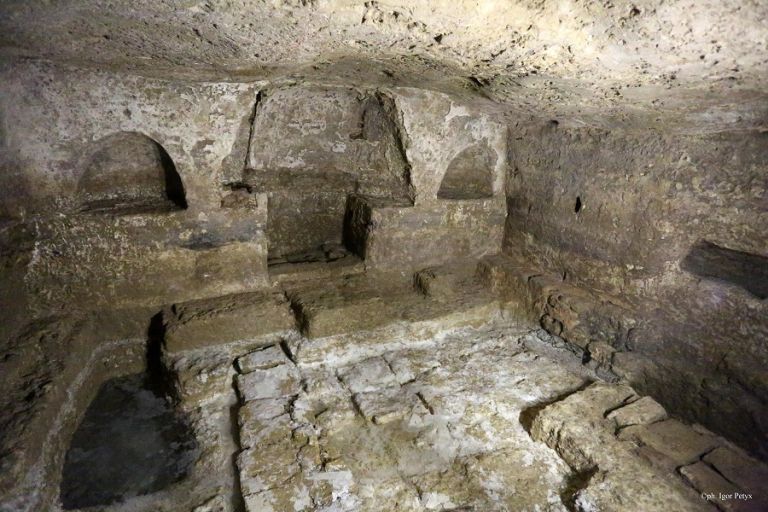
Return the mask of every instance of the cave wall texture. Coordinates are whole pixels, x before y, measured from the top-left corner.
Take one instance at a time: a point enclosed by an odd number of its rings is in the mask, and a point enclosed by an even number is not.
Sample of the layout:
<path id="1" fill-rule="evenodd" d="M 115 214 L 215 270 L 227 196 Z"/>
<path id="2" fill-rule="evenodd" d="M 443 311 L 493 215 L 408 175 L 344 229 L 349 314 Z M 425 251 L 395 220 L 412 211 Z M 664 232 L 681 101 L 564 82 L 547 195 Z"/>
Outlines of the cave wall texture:
<path id="1" fill-rule="evenodd" d="M 605 307 L 602 313 L 615 322 L 602 337 L 617 352 L 611 356 L 614 369 L 676 410 L 719 430 L 736 434 L 753 449 L 766 450 L 764 439 L 753 432 L 766 432 L 766 374 L 768 326 L 764 293 L 756 287 L 765 280 L 768 216 L 766 196 L 768 181 L 768 139 L 763 131 L 740 131 L 699 134 L 669 134 L 654 130 L 614 131 L 584 128 L 570 129 L 546 121 L 537 125 L 510 127 L 510 166 L 507 187 L 508 211 L 505 250 L 561 276 L 565 283 L 596 291 L 595 302 L 615 303 L 627 311 L 629 320 Z M 704 258 L 696 269 L 686 264 L 704 243 L 736 251 L 731 258 Z M 569 316 L 555 314 L 547 329 L 569 338 Z M 579 344 L 591 343 L 574 332 L 571 338 Z M 589 324 L 589 315 L 577 311 L 583 324 Z M 750 277 L 741 280 L 732 273 L 746 272 Z"/>
<path id="2" fill-rule="evenodd" d="M 55 324 L 74 311 L 157 310 L 170 303 L 273 287 L 277 266 L 340 253 L 353 255 L 357 268 L 406 274 L 459 259 L 481 259 L 480 272 L 511 313 L 564 338 L 609 377 L 621 377 L 677 414 L 723 434 L 764 459 L 768 458 L 768 32 L 768 3 L 757 1 L 468 1 L 243 0 L 236 2 L 175 1 L 37 2 L 11 0 L 0 7 L 0 342 L 15 347 L 29 321 Z M 46 353 L 44 338 L 22 343 L 54 374 L 61 345 Z M 95 335 L 80 343 L 83 357 L 100 344 Z"/>

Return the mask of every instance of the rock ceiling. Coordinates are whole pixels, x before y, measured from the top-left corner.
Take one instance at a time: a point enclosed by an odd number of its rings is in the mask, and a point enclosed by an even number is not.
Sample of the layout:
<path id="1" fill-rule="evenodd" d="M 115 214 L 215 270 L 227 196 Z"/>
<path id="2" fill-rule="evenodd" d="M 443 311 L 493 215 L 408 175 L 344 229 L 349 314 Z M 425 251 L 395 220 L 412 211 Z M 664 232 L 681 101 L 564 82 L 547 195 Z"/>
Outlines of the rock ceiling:
<path id="1" fill-rule="evenodd" d="M 575 125 L 620 125 L 630 121 L 694 131 L 768 126 L 768 3 L 758 0 L 491 0 L 373 1 L 333 0 L 72 0 L 56 2 L 7 0 L 0 9 L 2 58 L 42 58 L 68 64 L 122 70 L 151 76 L 210 81 L 234 80 L 337 81 L 362 84 L 424 86 L 482 97 L 504 106 L 504 111 L 550 117 Z"/>

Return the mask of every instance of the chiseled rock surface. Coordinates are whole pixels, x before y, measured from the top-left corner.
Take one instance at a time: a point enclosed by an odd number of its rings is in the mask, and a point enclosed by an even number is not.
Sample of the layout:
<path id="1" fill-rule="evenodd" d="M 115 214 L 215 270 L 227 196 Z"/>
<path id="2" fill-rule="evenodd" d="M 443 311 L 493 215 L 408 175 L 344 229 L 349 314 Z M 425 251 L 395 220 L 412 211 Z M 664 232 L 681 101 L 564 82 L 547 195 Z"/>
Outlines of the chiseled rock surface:
<path id="1" fill-rule="evenodd" d="M 653 461 L 662 464 L 668 460 L 667 466 L 671 469 L 694 462 L 704 454 L 718 446 L 719 442 L 713 435 L 696 432 L 689 426 L 675 419 L 667 419 L 667 420 L 643 426 L 630 426 L 620 432 L 620 438 L 629 440 L 648 450 L 652 450 L 662 456 L 658 458 L 654 457 Z"/>
<path id="2" fill-rule="evenodd" d="M 164 342 L 164 350 L 169 354 L 236 343 L 253 342 L 261 337 L 285 332 L 294 328 L 295 322 L 288 303 L 282 294 L 269 291 L 232 295 L 177 304 L 163 310 L 163 321 L 165 329 Z"/>
<path id="3" fill-rule="evenodd" d="M 290 362 L 287 356 L 280 345 L 271 345 L 262 349 L 256 350 L 238 358 L 236 361 L 237 369 L 240 373 L 249 373 L 255 370 L 265 370 Z"/>
<path id="4" fill-rule="evenodd" d="M 506 211 L 503 197 L 499 194 L 482 198 L 447 200 L 440 201 L 435 198 L 436 191 L 424 184 L 424 201 L 413 206 L 387 203 L 382 204 L 379 200 L 358 195 L 352 196 L 349 203 L 350 229 L 358 237 L 359 252 L 365 255 L 366 265 L 370 268 L 381 270 L 416 270 L 430 266 L 445 264 L 460 259 L 475 258 L 499 252 L 501 249 Z M 423 172 L 431 180 L 435 180 L 434 173 Z M 433 186 L 441 184 L 439 180 Z"/>
<path id="5" fill-rule="evenodd" d="M 676 117 L 682 126 L 713 119 L 721 123 L 760 122 L 764 113 L 757 91 L 765 91 L 763 4 L 731 1 L 702 6 L 681 0 L 614 1 L 608 4 L 574 0 L 567 4 L 520 0 L 502 2 L 459 0 L 360 2 L 345 0 L 284 0 L 267 2 L 251 0 L 213 5 L 170 1 L 114 1 L 106 11 L 94 0 L 86 0 L 74 7 L 43 3 L 9 2 L 2 12 L 0 25 L 8 40 L 3 53 L 25 57 L 40 57 L 110 69 L 119 67 L 164 77 L 263 79 L 282 76 L 357 83 L 361 81 L 475 88 L 508 107 L 560 117 L 575 117 L 577 125 L 587 123 L 599 114 L 621 122 L 629 110 L 644 113 L 648 122 Z"/>
<path id="6" fill-rule="evenodd" d="M 299 363 L 308 364 L 364 357 L 366 353 L 374 356 L 386 350 L 383 346 L 396 347 L 406 344 L 426 343 L 432 338 L 450 330 L 468 327 L 480 327 L 484 325 L 508 323 L 503 317 L 501 304 L 493 293 L 473 282 L 458 280 L 456 293 L 441 297 L 425 296 L 414 288 L 412 278 L 394 273 L 371 273 L 338 278 L 318 288 L 312 282 L 304 283 L 286 284 L 287 295 L 291 301 L 304 337 L 291 339 L 288 345 Z M 446 274 L 457 270 L 445 269 Z M 467 273 L 463 267 L 461 273 Z"/>
<path id="7" fill-rule="evenodd" d="M 616 417 L 628 417 L 637 413 L 641 406 L 632 407 L 639 398 L 629 386 L 594 383 L 539 410 L 532 410 L 531 435 L 554 449 L 577 471 L 579 487 L 572 491 L 572 502 L 578 510 L 597 511 L 624 511 L 630 503 L 633 509 L 648 511 L 680 510 L 689 511 L 716 510 L 701 496 L 691 490 L 675 472 L 675 466 L 645 456 L 643 443 L 625 440 L 630 429 L 650 440 L 658 441 L 654 447 L 659 450 L 658 457 L 668 461 L 678 460 L 682 452 L 687 460 L 703 455 L 713 446 L 691 427 L 671 420 L 628 427 L 621 429 L 618 438 Z M 625 413 L 620 412 L 625 408 L 631 408 Z"/>
<path id="8" fill-rule="evenodd" d="M 416 348 L 405 348 L 347 362 L 294 367 L 290 362 L 238 376 L 272 372 L 276 381 L 282 378 L 286 367 L 296 368 L 302 377 L 302 387 L 283 388 L 281 398 L 253 399 L 241 405 L 239 417 L 242 452 L 237 459 L 248 512 L 319 511 L 421 511 L 469 508 L 492 511 L 513 510 L 565 511 L 559 494 L 567 485 L 568 467 L 546 447 L 533 441 L 519 423 L 520 412 L 534 402 L 543 401 L 583 385 L 583 379 L 567 372 L 554 363 L 524 351 L 514 335 L 491 329 L 464 329 Z"/>
<path id="9" fill-rule="evenodd" d="M 715 467 L 725 478 L 733 482 L 745 490 L 749 490 L 760 489 L 768 479 L 768 465 L 759 462 L 753 458 L 748 456 L 744 452 L 733 447 L 719 447 L 706 454 L 703 460 Z M 764 502 L 768 501 L 768 496 L 763 496 Z"/>
<path id="10" fill-rule="evenodd" d="M 659 421 L 667 418 L 667 414 L 664 408 L 653 399 L 647 396 L 639 399 L 619 409 L 613 411 L 608 414 L 607 418 L 615 421 L 618 428 L 622 428 L 634 425 L 642 425 Z"/>
<path id="11" fill-rule="evenodd" d="M 238 376 L 242 404 L 238 416 L 242 450 L 237 459 L 247 512 L 320 511 L 397 511 L 468 510 L 501 511 L 566 510 L 624 512 L 629 508 L 646 511 L 714 511 L 716 505 L 725 510 L 761 510 L 760 487 L 747 491 L 734 481 L 759 474 L 765 467 L 737 452 L 724 440 L 673 419 L 652 399 L 640 396 L 628 385 L 594 382 L 524 348 L 525 332 L 490 328 L 460 330 L 415 346 L 403 346 L 371 356 L 295 364 L 286 358 Z M 262 360 L 279 353 L 265 349 L 245 357 Z M 706 494 L 721 493 L 737 497 L 724 504 Z"/>

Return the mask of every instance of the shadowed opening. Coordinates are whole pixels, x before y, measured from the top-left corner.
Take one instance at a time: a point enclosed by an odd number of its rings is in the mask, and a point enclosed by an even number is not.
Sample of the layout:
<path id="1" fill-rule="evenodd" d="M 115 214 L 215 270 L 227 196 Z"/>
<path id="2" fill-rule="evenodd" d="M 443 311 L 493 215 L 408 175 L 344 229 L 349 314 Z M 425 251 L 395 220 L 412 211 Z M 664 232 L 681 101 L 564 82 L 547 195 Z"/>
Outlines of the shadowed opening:
<path id="1" fill-rule="evenodd" d="M 112 504 L 136 496 L 157 492 L 184 478 L 197 455 L 197 445 L 185 420 L 173 411 L 169 403 L 151 389 L 145 373 L 110 379 L 102 385 L 74 435 L 66 455 L 61 486 L 61 499 L 64 509 L 75 509 Z"/>
<path id="2" fill-rule="evenodd" d="M 87 164 L 86 169 L 78 184 L 78 193 L 81 205 L 81 211 L 92 212 L 127 213 L 159 212 L 183 209 L 187 207 L 182 181 L 171 158 L 162 146 L 152 139 L 140 133 L 128 132 L 121 132 L 104 138 L 94 143 L 96 147 Z"/>
<path id="3" fill-rule="evenodd" d="M 694 246 L 682 262 L 682 269 L 700 277 L 720 281 L 739 286 L 760 299 L 768 298 L 768 258 L 760 255 L 723 248 L 707 241 L 702 241 Z"/>

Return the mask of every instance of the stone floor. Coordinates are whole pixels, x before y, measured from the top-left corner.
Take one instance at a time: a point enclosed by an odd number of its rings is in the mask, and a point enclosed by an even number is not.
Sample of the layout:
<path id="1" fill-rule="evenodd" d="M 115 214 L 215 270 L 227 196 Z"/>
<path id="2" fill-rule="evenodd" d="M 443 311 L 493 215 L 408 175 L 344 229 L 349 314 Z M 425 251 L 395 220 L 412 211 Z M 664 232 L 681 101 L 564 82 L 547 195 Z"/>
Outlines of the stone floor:
<path id="1" fill-rule="evenodd" d="M 247 511 L 290 510 L 447 510 L 468 507 L 478 510 L 562 510 L 560 494 L 567 486 L 568 467 L 547 447 L 532 440 L 519 421 L 520 412 L 530 404 L 579 388 L 586 381 L 525 350 L 507 333 L 492 330 L 483 332 L 460 332 L 410 349 L 388 352 L 343 366 L 331 367 L 321 364 L 298 368 L 275 346 L 240 358 L 237 385 L 243 404 L 238 415 L 243 451 L 237 459 Z"/>
<path id="2" fill-rule="evenodd" d="M 196 444 L 182 418 L 176 415 L 168 402 L 155 393 L 143 374 L 136 374 L 109 380 L 102 385 L 96 397 L 91 403 L 70 444 L 62 473 L 61 500 L 64 510 L 106 505 L 133 497 L 156 492 L 184 478 L 188 468 L 197 458 Z"/>
<path id="3" fill-rule="evenodd" d="M 149 348 L 150 373 L 175 405 L 173 418 L 183 418 L 185 437 L 195 450 L 183 450 L 168 421 L 155 421 L 167 414 L 163 400 L 137 388 L 119 400 L 144 402 L 151 407 L 124 420 L 108 412 L 121 405 L 112 399 L 99 418 L 117 426 L 118 443 L 87 434 L 75 435 L 56 506 L 83 512 L 191 512 L 565 511 L 600 512 L 649 511 L 768 511 L 764 490 L 768 468 L 721 437 L 672 417 L 660 404 L 639 394 L 595 360 L 585 365 L 583 354 L 561 339 L 518 319 L 492 292 L 478 284 L 471 265 L 430 268 L 405 281 L 392 276 L 348 274 L 331 281 L 281 280 L 273 289 L 175 304 L 157 315 Z M 0 504 L 0 510 L 36 510 L 27 494 Z M 137 477 L 136 484 L 123 488 L 118 475 Z M 126 354 L 92 365 L 125 363 Z M 103 499 L 105 480 L 116 490 Z M 46 323 L 34 342 L 54 328 Z M 67 372 L 81 364 L 74 355 Z M 147 459 L 137 445 L 157 456 Z M 159 457 L 179 452 L 184 459 Z M 61 380 L 68 372 L 51 373 Z"/>
<path id="4" fill-rule="evenodd" d="M 236 462 L 247 512 L 288 511 L 405 511 L 454 510 L 479 511 L 636 510 L 765 510 L 742 489 L 754 489 L 765 468 L 747 459 L 723 440 L 670 418 L 659 404 L 623 385 L 595 382 L 588 372 L 574 372 L 525 348 L 529 339 L 534 347 L 542 334 L 506 329 L 462 329 L 409 348 L 386 352 L 346 364 L 294 364 L 283 346 L 275 345 L 238 358 L 236 384 L 241 404 L 238 415 L 241 450 Z M 740 497 L 708 503 L 700 494 L 727 492 Z M 718 452 L 731 464 L 715 465 Z"/>

